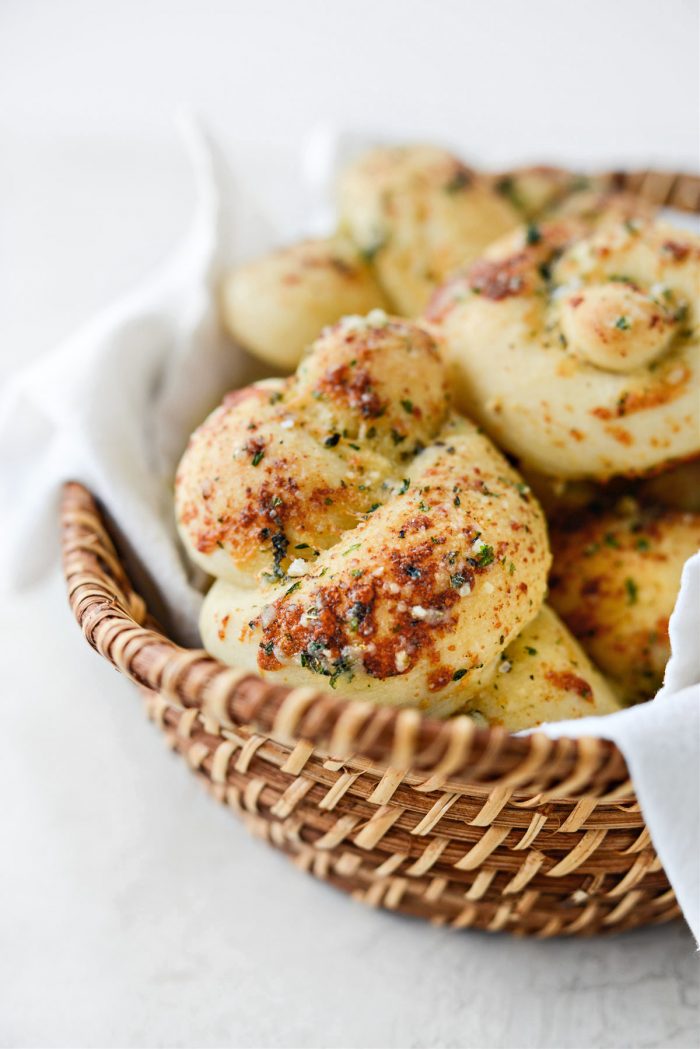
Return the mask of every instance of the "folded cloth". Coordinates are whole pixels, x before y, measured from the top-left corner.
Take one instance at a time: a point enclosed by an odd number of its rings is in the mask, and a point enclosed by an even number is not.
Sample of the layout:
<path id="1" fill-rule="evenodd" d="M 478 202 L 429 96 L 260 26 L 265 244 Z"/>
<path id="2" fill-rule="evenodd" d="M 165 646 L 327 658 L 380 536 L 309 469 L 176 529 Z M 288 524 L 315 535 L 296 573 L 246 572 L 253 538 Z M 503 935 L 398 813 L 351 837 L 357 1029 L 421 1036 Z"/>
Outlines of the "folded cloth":
<path id="1" fill-rule="evenodd" d="M 197 643 L 197 620 L 201 594 L 194 574 L 179 552 L 172 508 L 172 483 L 175 466 L 193 429 L 218 402 L 223 391 L 248 382 L 258 367 L 222 337 L 217 320 L 215 289 L 217 271 L 222 264 L 270 242 L 270 230 L 240 187 L 231 182 L 224 206 L 221 189 L 228 176 L 220 158 L 193 121 L 182 120 L 181 129 L 193 168 L 197 203 L 191 224 L 174 253 L 142 284 L 32 366 L 12 376 L 0 402 L 0 430 L 6 451 L 0 466 L 0 502 L 3 516 L 2 579 L 12 586 L 27 585 L 40 576 L 55 559 L 58 502 L 62 482 L 72 479 L 83 482 L 101 500 L 122 543 L 130 551 L 144 596 L 156 599 L 157 611 L 182 643 Z M 241 236 L 226 237 L 233 219 Z"/>
<path id="2" fill-rule="evenodd" d="M 653 843 L 696 941 L 700 941 L 700 553 L 690 558 L 684 567 L 679 596 L 669 624 L 672 655 L 666 669 L 663 686 L 652 701 L 609 715 L 537 726 L 551 737 L 570 736 L 598 736 L 613 740 L 624 754 Z"/>
<path id="3" fill-rule="evenodd" d="M 61 483 L 73 479 L 84 483 L 100 500 L 129 555 L 132 577 L 173 636 L 186 644 L 198 644 L 197 619 L 201 596 L 196 575 L 187 564 L 178 543 L 173 519 L 172 484 L 175 467 L 190 433 L 227 390 L 261 374 L 261 368 L 219 334 L 215 290 L 220 266 L 272 245 L 274 232 L 239 182 L 234 182 L 216 151 L 191 121 L 182 128 L 196 179 L 197 203 L 193 220 L 177 251 L 157 272 L 69 340 L 11 379 L 0 403 L 0 442 L 5 451 L 0 466 L 0 513 L 3 517 L 0 577 L 10 589 L 30 585 L 46 572 L 56 557 L 58 504 Z M 614 740 L 626 757 L 650 834 L 691 930 L 700 936 L 700 558 L 696 555 L 685 567 L 680 595 L 670 626 L 673 653 L 663 687 L 652 702 L 613 715 L 542 726 L 550 736 L 601 736 Z M 300 193 L 309 229 L 319 230 L 318 216 L 328 215 L 327 179 L 339 150 L 324 133 L 305 150 L 306 198 Z M 315 222 L 308 202 L 311 194 L 319 195 Z"/>

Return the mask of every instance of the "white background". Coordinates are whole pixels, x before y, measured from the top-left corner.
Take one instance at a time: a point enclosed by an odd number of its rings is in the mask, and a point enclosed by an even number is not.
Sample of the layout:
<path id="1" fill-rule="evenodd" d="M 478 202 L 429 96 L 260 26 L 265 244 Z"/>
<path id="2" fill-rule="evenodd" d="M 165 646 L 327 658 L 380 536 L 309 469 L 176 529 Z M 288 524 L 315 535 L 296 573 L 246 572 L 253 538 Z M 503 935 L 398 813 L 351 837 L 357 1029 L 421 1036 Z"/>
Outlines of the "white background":
<path id="1" fill-rule="evenodd" d="M 69 619 L 58 574 L 0 608 L 3 697 L 0 772 L 0 1045 L 255 1046 L 696 1046 L 699 1040 L 697 967 L 690 938 L 681 924 L 608 940 L 532 943 L 478 934 L 453 934 L 364 909 L 294 871 L 203 795 L 176 760 L 166 754 L 127 684 L 87 649 Z M 254 171 L 259 196 L 272 216 L 285 213 L 300 138 L 321 119 L 352 129 L 453 143 L 471 160 L 494 166 L 532 159 L 596 166 L 698 167 L 698 5 L 692 0 L 484 1 L 428 0 L 265 0 L 230 2 L 0 0 L 0 378 L 57 341 L 150 269 L 177 239 L 192 203 L 189 175 L 172 127 L 172 114 L 184 104 L 201 112 L 243 173 Z"/>

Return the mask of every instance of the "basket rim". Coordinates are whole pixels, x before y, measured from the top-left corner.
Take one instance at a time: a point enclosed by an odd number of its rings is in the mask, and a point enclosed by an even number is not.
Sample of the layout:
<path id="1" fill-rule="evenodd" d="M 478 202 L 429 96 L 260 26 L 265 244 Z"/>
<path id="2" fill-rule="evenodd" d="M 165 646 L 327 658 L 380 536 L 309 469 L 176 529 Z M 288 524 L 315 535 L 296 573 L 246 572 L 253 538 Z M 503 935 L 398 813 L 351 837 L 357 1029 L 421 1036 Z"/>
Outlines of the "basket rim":
<path id="1" fill-rule="evenodd" d="M 421 714 L 417 709 L 381 706 L 311 687 L 291 688 L 264 680 L 252 671 L 230 668 L 201 649 L 186 649 L 169 639 L 148 612 L 145 603 L 131 583 L 96 499 L 83 484 L 72 481 L 63 486 L 60 505 L 61 542 L 64 574 L 71 608 L 89 644 L 136 684 L 158 693 L 175 708 L 197 709 L 203 718 L 228 731 L 244 726 L 291 747 L 318 747 L 342 762 L 356 759 L 418 774 L 423 780 L 420 790 L 432 790 L 454 783 L 493 788 L 499 786 L 535 797 L 539 801 L 593 797 L 603 800 L 635 801 L 624 756 L 613 741 L 591 736 L 553 739 L 538 731 L 522 736 L 498 727 L 478 727 L 467 715 L 441 720 Z"/>

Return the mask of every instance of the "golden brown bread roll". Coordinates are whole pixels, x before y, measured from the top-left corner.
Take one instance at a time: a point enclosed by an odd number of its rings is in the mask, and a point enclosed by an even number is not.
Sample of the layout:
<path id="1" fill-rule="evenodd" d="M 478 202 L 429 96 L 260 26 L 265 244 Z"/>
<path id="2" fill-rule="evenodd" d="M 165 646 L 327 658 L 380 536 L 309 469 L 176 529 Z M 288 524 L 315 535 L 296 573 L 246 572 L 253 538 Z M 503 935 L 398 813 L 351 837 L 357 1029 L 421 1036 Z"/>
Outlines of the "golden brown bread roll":
<path id="1" fill-rule="evenodd" d="M 491 241 L 518 225 L 519 213 L 494 187 L 491 179 L 467 167 L 447 151 L 426 144 L 400 147 L 382 147 L 368 152 L 344 172 L 339 182 L 339 210 L 340 226 L 372 262 L 378 279 L 395 311 L 412 318 L 423 312 L 433 290 L 455 269 L 477 258 Z"/>
<path id="2" fill-rule="evenodd" d="M 639 474 L 698 453 L 700 441 L 697 412 L 700 368 L 700 342 L 698 336 L 698 294 L 700 278 L 700 239 L 650 219 L 605 223 L 592 233 L 585 222 L 569 219 L 520 230 L 493 245 L 467 272 L 451 279 L 434 297 L 427 317 L 450 362 L 459 406 L 473 416 L 501 446 L 513 453 L 526 468 L 562 479 L 604 479 L 617 474 Z"/>
<path id="3" fill-rule="evenodd" d="M 295 368 L 303 353 L 325 327 L 347 314 L 363 314 L 385 305 L 384 297 L 367 263 L 348 239 L 339 237 L 305 241 L 277 251 L 232 270 L 225 276 L 221 288 L 221 312 L 224 325 L 233 338 L 245 348 L 266 362 L 287 370 Z"/>
<path id="4" fill-rule="evenodd" d="M 319 675 L 349 694 L 388 704 L 413 705 L 440 715 L 449 714 L 492 682 L 505 649 L 541 611 L 549 560 L 544 518 L 528 489 L 487 438 L 449 408 L 445 367 L 430 336 L 414 325 L 374 314 L 363 320 L 351 318 L 326 331 L 291 379 L 257 384 L 230 396 L 194 434 L 178 470 L 176 493 L 178 524 L 186 549 L 200 566 L 218 578 L 205 600 L 200 625 L 205 647 L 220 659 L 290 684 L 317 684 Z M 595 695 L 592 709 L 608 700 L 602 692 Z"/>
<path id="5" fill-rule="evenodd" d="M 624 498 L 617 509 L 589 515 L 552 530 L 553 565 L 550 580 L 550 602 L 598 666 L 617 684 L 627 703 L 651 698 L 660 687 L 669 656 L 668 621 L 677 598 L 683 563 L 700 548 L 700 514 L 640 508 L 634 500 Z"/>

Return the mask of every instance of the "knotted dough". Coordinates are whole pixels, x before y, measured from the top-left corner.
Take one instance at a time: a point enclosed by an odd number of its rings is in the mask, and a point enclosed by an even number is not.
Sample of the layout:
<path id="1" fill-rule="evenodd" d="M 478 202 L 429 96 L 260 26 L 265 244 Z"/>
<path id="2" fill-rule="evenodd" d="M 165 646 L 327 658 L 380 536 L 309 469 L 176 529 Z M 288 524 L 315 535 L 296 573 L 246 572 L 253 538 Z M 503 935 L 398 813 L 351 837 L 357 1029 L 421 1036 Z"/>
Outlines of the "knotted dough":
<path id="1" fill-rule="evenodd" d="M 435 287 L 454 270 L 478 257 L 487 245 L 518 224 L 520 216 L 513 204 L 496 190 L 490 178 L 467 167 L 449 152 L 431 145 L 378 147 L 365 154 L 341 175 L 338 196 L 340 226 L 372 262 L 377 278 L 395 311 L 412 318 L 423 311 Z"/>
<path id="2" fill-rule="evenodd" d="M 205 647 L 222 660 L 291 684 L 328 684 L 381 703 L 416 706 L 438 714 L 450 714 L 494 681 L 504 650 L 541 611 L 550 559 L 543 514 L 524 482 L 474 424 L 449 409 L 446 369 L 431 337 L 415 325 L 375 313 L 366 318 L 351 317 L 325 332 L 291 379 L 259 383 L 230 395 L 193 436 L 177 472 L 176 499 L 179 530 L 191 558 L 217 579 L 204 602 L 200 625 Z M 584 677 L 591 668 L 583 656 Z"/>
<path id="3" fill-rule="evenodd" d="M 698 335 L 698 294 L 700 290 L 700 239 L 662 223 L 641 218 L 606 222 L 592 232 L 587 224 L 575 218 L 524 228 L 498 242 L 466 272 L 451 279 L 434 297 L 426 316 L 450 363 L 459 406 L 480 422 L 496 442 L 533 470 L 555 477 L 603 479 L 619 474 L 631 475 L 656 470 L 700 452 L 698 413 L 700 346 Z"/>

